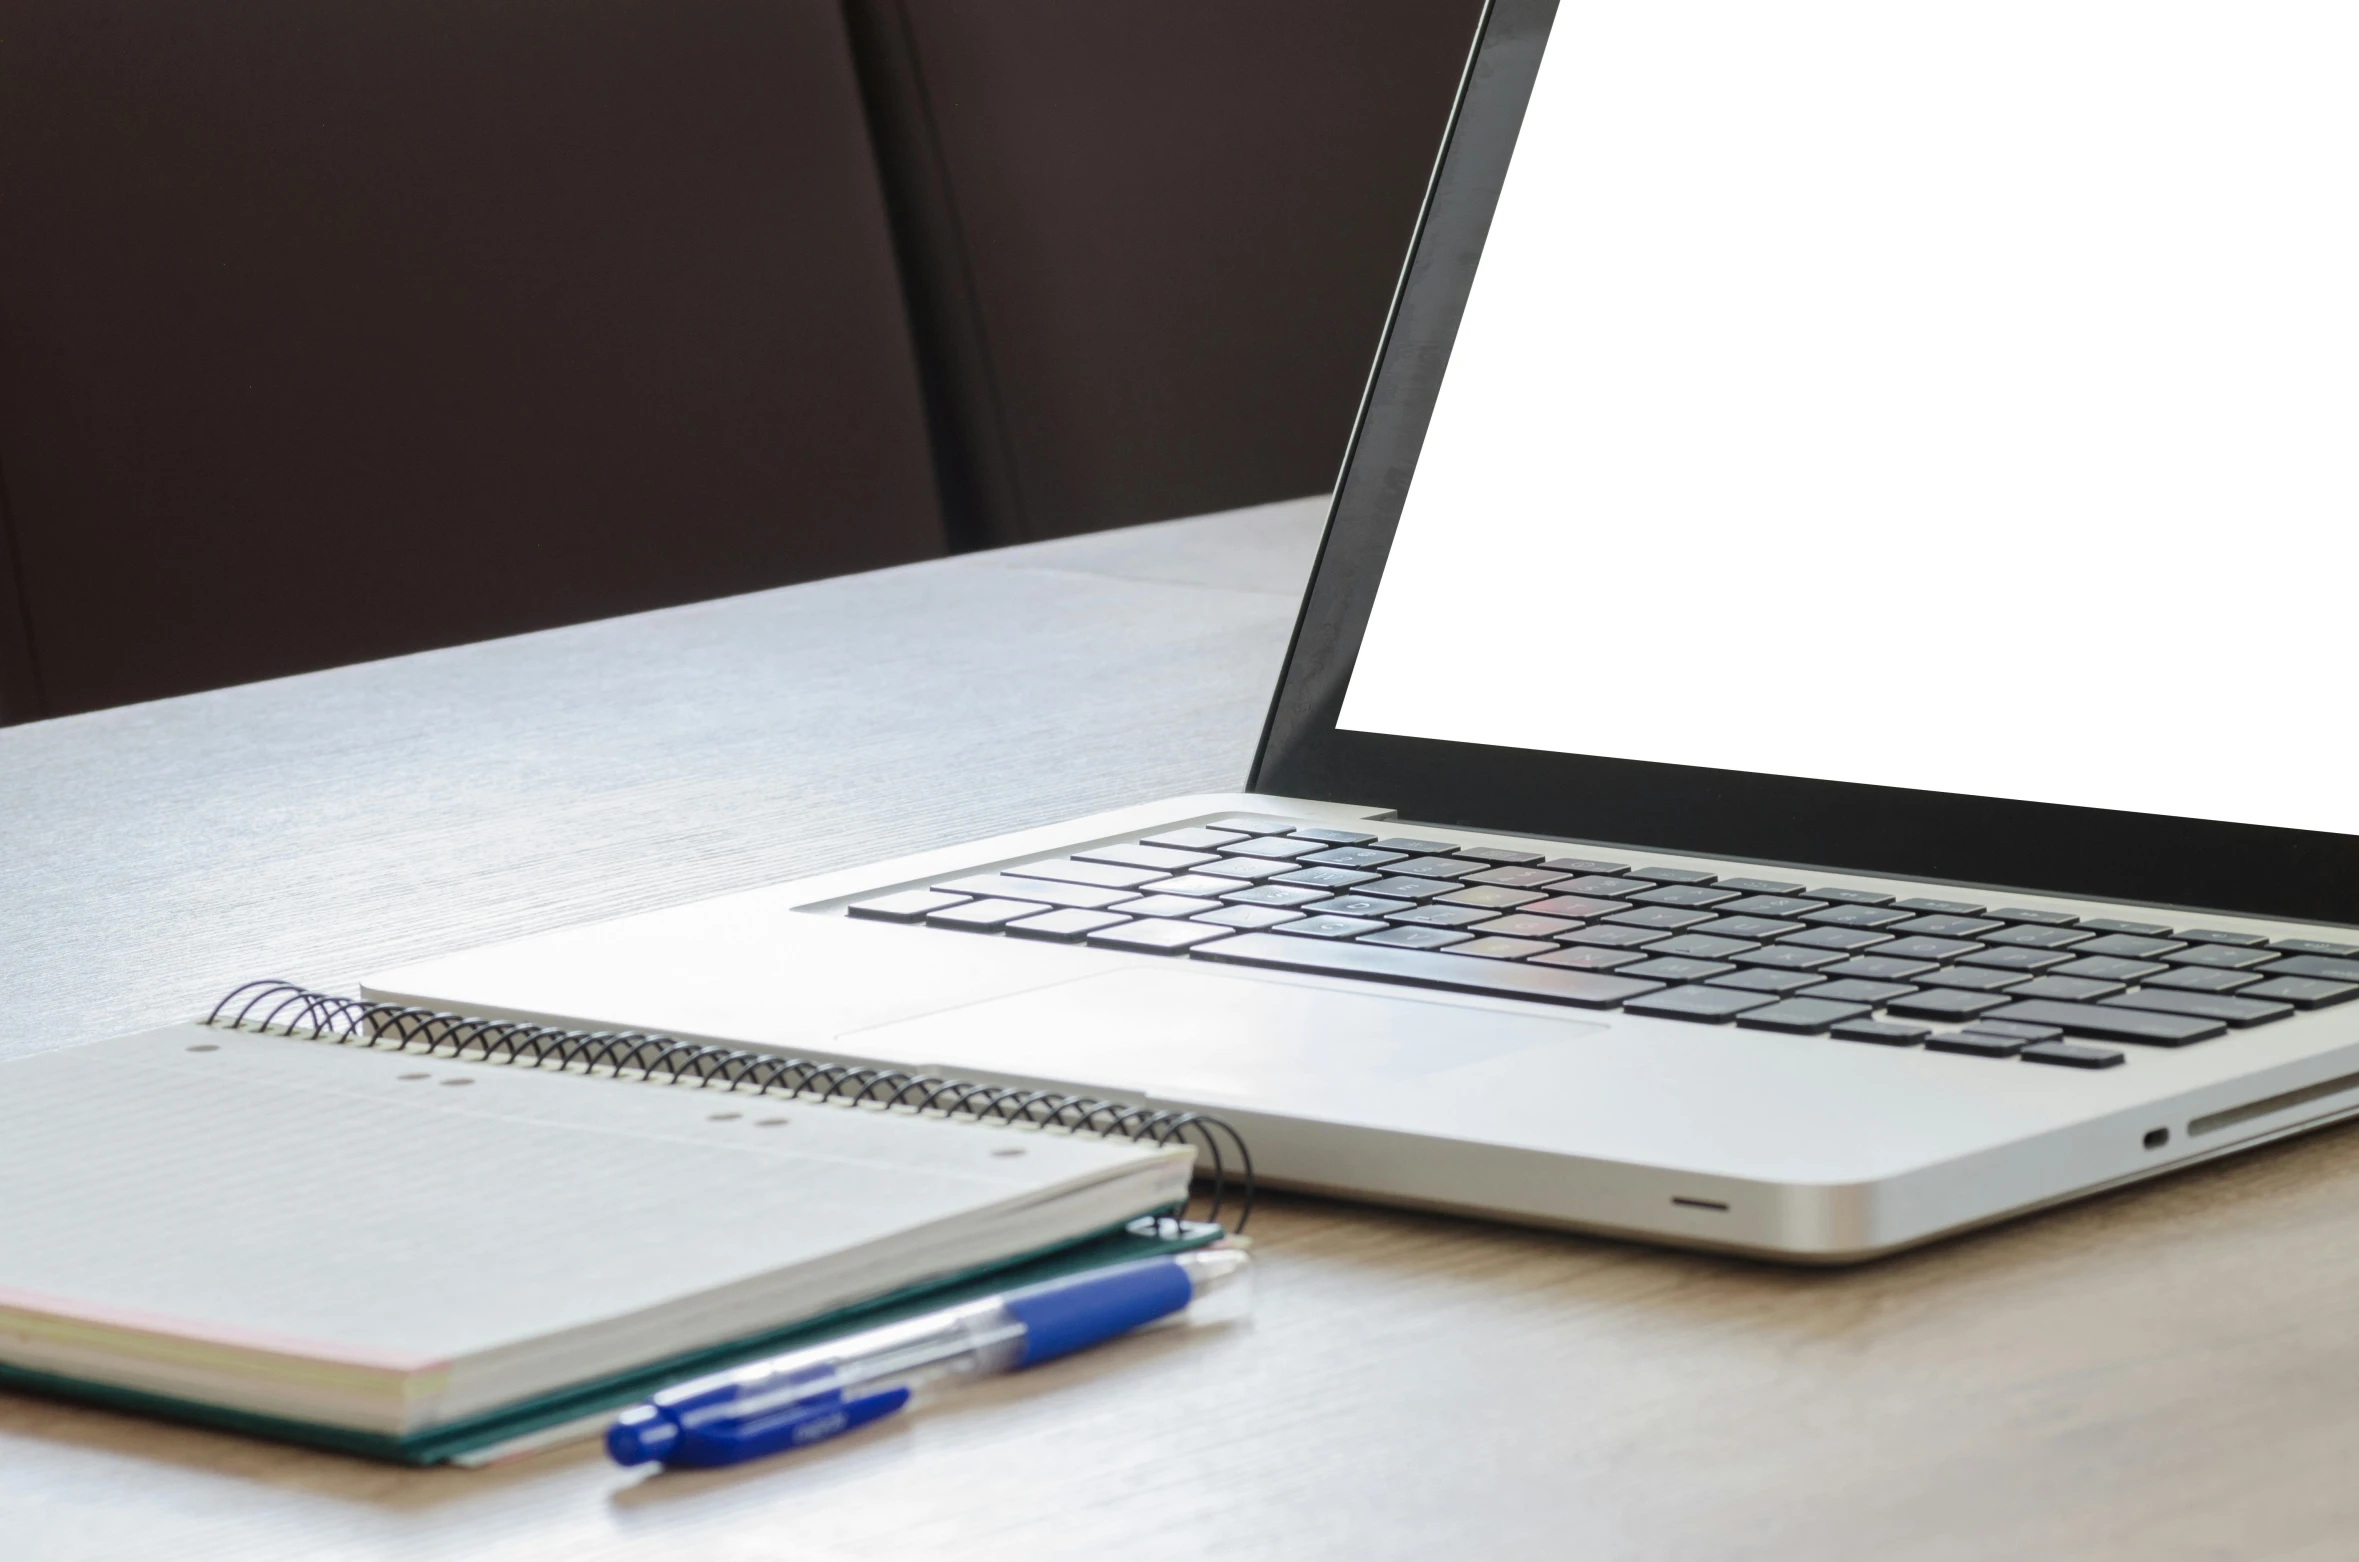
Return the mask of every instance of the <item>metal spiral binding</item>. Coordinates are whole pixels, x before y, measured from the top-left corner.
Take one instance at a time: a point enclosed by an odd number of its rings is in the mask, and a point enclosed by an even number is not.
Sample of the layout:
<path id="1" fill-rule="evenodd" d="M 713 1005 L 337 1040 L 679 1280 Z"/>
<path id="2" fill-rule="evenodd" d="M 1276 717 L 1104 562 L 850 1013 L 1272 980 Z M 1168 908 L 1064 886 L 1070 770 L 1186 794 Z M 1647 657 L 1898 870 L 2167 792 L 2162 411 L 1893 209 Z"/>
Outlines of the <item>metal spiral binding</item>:
<path id="1" fill-rule="evenodd" d="M 1231 1231 L 1241 1231 L 1250 1217 L 1255 1188 L 1250 1152 L 1233 1127 L 1215 1117 L 1090 1098 L 745 1051 L 638 1032 L 579 1031 L 318 993 L 281 979 L 245 983 L 216 1003 L 205 1023 L 221 1028 L 307 1036 L 317 1040 L 518 1066 L 598 1074 L 1037 1129 L 1194 1147 L 1209 1165 L 1204 1221 L 1218 1222 L 1235 1202 Z"/>

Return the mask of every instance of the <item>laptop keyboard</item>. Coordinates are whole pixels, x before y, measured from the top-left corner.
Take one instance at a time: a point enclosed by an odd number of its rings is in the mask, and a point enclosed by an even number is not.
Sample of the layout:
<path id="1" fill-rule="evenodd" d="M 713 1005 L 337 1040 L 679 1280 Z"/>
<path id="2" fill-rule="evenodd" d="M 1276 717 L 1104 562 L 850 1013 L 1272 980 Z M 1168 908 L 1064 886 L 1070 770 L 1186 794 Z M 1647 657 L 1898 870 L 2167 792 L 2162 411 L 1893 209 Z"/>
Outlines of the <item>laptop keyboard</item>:
<path id="1" fill-rule="evenodd" d="M 1530 1000 L 1979 1057 L 2083 1068 L 2115 1067 L 2126 1055 L 2105 1042 L 2180 1047 L 2359 997 L 2359 945 L 2252 934 L 1859 891 L 1361 831 L 1267 817 L 1236 817 L 871 899 L 846 908 L 850 916 Z"/>

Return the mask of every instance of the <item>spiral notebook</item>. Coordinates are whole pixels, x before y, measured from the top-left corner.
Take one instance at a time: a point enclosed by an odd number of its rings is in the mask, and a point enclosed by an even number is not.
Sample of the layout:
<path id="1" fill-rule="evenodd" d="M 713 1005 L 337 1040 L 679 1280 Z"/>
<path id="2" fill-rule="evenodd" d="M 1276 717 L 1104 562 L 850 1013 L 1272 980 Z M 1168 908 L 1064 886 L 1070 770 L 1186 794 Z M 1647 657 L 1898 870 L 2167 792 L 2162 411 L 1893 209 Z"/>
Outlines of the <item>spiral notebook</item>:
<path id="1" fill-rule="evenodd" d="M 1215 1201 L 1233 1199 L 1240 1147 L 1216 1124 L 1185 1115 L 630 1036 L 593 1035 L 359 1003 L 273 983 L 237 994 L 208 1020 L 0 1062 L 0 1381 L 417 1463 L 461 1458 L 580 1423 L 689 1371 L 1053 1271 L 1194 1245 L 1220 1235 L 1218 1224 L 1148 1218 L 1182 1206 L 1200 1153 L 1223 1170 Z"/>

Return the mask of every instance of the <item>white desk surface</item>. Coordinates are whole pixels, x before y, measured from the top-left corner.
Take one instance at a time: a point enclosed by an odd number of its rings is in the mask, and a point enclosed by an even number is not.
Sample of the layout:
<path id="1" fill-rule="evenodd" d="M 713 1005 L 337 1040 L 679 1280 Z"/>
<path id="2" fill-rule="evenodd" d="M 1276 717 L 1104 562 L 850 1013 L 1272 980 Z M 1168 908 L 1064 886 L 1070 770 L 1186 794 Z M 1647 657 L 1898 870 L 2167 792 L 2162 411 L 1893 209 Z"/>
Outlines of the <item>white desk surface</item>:
<path id="1" fill-rule="evenodd" d="M 0 1559 L 184 1559 L 993 1558 L 1976 1559 L 2349 1559 L 2359 1542 L 2359 1129 L 2343 1128 L 1855 1271 L 1805 1272 L 1317 1200 L 1271 1199 L 1255 1223 L 1264 1265 L 1255 1320 L 1217 1333 L 1127 1341 L 807 1454 L 724 1473 L 644 1478 L 578 1448 L 486 1472 L 405 1470 L 0 1394 Z M 1305 502 L 957 559 L 0 731 L 0 1056 L 186 1016 L 241 979 L 267 973 L 348 990 L 362 971 L 542 928 L 707 895 L 1153 796 L 1240 784 L 1316 537 L 1320 506 Z M 321 1167 L 363 1197 L 377 1167 Z"/>

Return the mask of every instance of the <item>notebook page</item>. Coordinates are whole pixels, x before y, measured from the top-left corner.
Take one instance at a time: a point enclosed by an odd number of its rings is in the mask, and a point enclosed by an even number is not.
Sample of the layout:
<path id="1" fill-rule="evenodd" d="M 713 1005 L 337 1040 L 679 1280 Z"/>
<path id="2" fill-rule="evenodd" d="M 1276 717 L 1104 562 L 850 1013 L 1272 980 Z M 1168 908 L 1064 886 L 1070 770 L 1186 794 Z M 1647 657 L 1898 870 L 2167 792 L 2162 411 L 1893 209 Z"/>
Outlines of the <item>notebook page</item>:
<path id="1" fill-rule="evenodd" d="M 1118 1142 L 1006 1131 L 800 1102 L 593 1078 L 184 1026 L 0 1063 L 0 1303 L 405 1371 L 641 1311 L 934 1224 L 955 1231 L 987 1211 L 1163 1166 L 1166 1191 L 1186 1174 L 1170 1153 Z"/>

